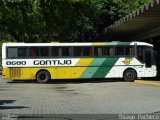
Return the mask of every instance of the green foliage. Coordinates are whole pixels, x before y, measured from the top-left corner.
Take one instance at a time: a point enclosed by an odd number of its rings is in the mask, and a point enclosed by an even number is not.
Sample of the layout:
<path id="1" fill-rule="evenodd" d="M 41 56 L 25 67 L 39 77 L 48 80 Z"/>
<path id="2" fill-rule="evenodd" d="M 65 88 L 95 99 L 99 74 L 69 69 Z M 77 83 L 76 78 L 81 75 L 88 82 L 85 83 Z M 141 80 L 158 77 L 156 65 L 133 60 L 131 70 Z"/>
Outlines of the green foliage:
<path id="1" fill-rule="evenodd" d="M 69 0 L 64 1 L 54 0 L 45 0 L 47 1 L 42 0 L 41 3 L 42 12 L 43 18 L 45 22 L 45 28 L 48 33 L 47 35 L 50 35 L 50 38 L 54 38 L 59 41 L 63 41 L 66 39 L 74 41 L 76 38 L 76 40 L 83 36 L 86 32 L 91 32 L 95 29 L 91 20 L 91 18 L 93 18 L 94 17 L 97 10 L 93 8 L 92 0 L 86 0 L 88 1 L 82 0 Z"/>
<path id="2" fill-rule="evenodd" d="M 141 6 L 150 2 L 152 0 L 136 0 L 133 6 L 133 8 L 134 10 L 139 8 Z"/>
<path id="3" fill-rule="evenodd" d="M 128 5 L 122 0 L 0 0 L 0 35 L 1 35 L 0 39 L 5 39 L 11 41 L 37 42 L 64 41 L 62 42 L 69 41 L 91 41 L 96 40 L 97 36 L 101 35 L 103 32 L 105 27 L 111 24 L 116 20 L 117 20 L 123 16 L 128 12 Z"/>
<path id="4" fill-rule="evenodd" d="M 1 11 L 2 15 L 1 22 L 1 24 L 3 28 L 2 32 L 4 32 L 5 30 L 6 35 L 6 39 L 9 39 L 13 41 L 18 41 L 33 42 L 38 39 L 38 33 L 39 35 L 41 28 L 42 30 L 42 22 L 41 15 L 38 10 L 39 10 L 38 5 L 38 0 L 2 0 L 1 1 L 3 8 Z"/>
<path id="5" fill-rule="evenodd" d="M 97 24 L 100 25 L 100 29 L 102 30 L 104 25 L 106 28 L 107 26 L 112 24 L 115 21 L 126 15 L 128 12 L 129 7 L 126 3 L 121 0 L 104 0 L 101 6 L 100 12 L 101 12 L 98 17 L 98 21 Z"/>

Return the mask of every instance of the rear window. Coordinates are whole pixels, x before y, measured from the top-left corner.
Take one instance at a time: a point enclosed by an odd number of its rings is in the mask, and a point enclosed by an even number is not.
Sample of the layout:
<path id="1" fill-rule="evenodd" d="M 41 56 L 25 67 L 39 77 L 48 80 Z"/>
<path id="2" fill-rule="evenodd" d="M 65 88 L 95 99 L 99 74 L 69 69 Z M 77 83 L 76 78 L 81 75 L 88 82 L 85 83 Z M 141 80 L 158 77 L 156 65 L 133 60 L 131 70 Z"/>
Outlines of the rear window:
<path id="1" fill-rule="evenodd" d="M 10 58 L 23 58 L 27 57 L 27 48 L 25 47 L 11 47 L 7 48 L 7 57 Z"/>

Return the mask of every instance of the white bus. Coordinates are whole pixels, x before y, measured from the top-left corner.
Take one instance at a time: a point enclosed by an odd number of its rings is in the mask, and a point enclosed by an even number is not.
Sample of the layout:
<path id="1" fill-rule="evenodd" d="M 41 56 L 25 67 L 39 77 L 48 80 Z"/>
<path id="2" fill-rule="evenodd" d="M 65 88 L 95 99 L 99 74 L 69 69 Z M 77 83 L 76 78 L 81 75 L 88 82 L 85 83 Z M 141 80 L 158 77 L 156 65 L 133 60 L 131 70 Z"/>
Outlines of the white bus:
<path id="1" fill-rule="evenodd" d="M 58 79 L 70 79 L 101 78 L 123 78 L 127 81 L 133 81 L 138 78 L 145 77 L 155 77 L 157 73 L 154 56 L 153 45 L 143 42 L 102 42 L 100 43 L 3 43 L 2 48 L 2 58 L 3 74 L 2 72 L 3 79 L 20 80 L 35 80 L 40 83 L 45 83 L 51 80 Z"/>

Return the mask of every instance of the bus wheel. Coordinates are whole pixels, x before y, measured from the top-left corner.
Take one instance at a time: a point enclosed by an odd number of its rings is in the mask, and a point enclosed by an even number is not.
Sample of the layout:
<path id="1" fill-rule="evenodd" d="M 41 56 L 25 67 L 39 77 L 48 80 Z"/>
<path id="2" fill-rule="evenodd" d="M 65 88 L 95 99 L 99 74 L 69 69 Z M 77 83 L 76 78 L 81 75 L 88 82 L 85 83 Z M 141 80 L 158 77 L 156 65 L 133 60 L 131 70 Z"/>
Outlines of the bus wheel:
<path id="1" fill-rule="evenodd" d="M 135 70 L 129 69 L 130 70 L 125 70 L 124 75 L 123 73 L 123 78 L 125 81 L 132 82 L 137 78 L 137 74 L 136 74 Z"/>
<path id="2" fill-rule="evenodd" d="M 43 71 L 39 71 L 36 76 L 36 79 L 38 83 L 45 83 L 49 82 L 50 78 L 50 75 L 48 71 L 42 70 Z"/>

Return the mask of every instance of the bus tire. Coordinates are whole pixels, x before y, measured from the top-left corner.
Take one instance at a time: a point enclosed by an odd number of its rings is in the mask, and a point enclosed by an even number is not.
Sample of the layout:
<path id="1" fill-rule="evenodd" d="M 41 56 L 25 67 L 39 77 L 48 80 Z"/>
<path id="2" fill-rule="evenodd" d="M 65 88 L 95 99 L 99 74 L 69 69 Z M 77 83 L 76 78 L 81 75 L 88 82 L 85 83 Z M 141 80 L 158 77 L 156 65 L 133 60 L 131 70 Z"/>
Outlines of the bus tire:
<path id="1" fill-rule="evenodd" d="M 123 79 L 128 82 L 135 82 L 133 81 L 137 78 L 137 74 L 136 71 L 132 69 L 127 69 L 129 70 L 125 70 L 123 75 Z"/>
<path id="2" fill-rule="evenodd" d="M 36 75 L 36 79 L 38 83 L 46 83 L 50 81 L 50 73 L 49 72 L 45 70 L 43 70 L 39 71 Z"/>

